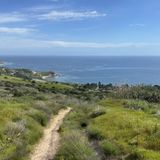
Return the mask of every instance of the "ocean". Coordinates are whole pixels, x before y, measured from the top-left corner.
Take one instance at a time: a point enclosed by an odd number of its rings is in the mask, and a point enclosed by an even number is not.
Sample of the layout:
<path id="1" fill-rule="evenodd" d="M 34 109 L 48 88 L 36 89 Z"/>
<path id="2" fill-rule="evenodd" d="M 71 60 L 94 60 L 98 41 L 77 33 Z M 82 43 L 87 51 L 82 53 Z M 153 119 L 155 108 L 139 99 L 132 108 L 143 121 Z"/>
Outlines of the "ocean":
<path id="1" fill-rule="evenodd" d="M 120 84 L 155 84 L 160 85 L 160 57 L 116 57 L 90 56 L 86 57 L 76 56 L 37 56 L 0 56 L 0 60 L 5 62 L 6 67 L 13 68 L 25 68 L 40 71 L 53 71 L 60 75 L 53 79 L 53 80 L 61 82 L 84 83 L 97 83 L 99 82 L 107 84 L 107 83 Z"/>

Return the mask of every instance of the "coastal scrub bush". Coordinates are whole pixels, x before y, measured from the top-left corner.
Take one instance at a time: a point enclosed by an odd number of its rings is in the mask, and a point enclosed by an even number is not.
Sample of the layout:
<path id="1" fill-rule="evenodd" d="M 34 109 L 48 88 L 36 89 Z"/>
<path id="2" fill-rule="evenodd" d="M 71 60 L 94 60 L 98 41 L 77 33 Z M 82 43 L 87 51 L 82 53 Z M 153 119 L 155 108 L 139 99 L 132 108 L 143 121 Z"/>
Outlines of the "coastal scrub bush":
<path id="1" fill-rule="evenodd" d="M 104 140 L 100 142 L 100 147 L 102 148 L 103 152 L 106 156 L 116 156 L 120 154 L 120 150 L 118 146 L 117 145 L 106 140 Z"/>
<path id="2" fill-rule="evenodd" d="M 115 86 L 113 90 L 111 91 L 110 95 L 113 97 L 117 98 L 130 99 L 134 99 L 145 100 L 152 103 L 159 103 L 160 101 L 160 88 L 159 86 L 145 85 L 127 86 L 129 85 L 123 85 L 119 86 Z"/>
<path id="3" fill-rule="evenodd" d="M 48 122 L 49 116 L 44 112 L 38 110 L 32 109 L 30 109 L 29 113 L 27 114 L 31 117 L 37 122 L 41 125 L 44 126 L 46 126 L 47 122 Z"/>
<path id="4" fill-rule="evenodd" d="M 126 156 L 125 160 L 145 160 L 144 156 L 143 155 L 138 149 L 135 149 L 131 152 L 133 153 L 131 153 L 127 156 Z"/>
<path id="5" fill-rule="evenodd" d="M 150 103 L 146 101 L 138 100 L 125 100 L 123 104 L 124 106 L 124 108 L 128 108 L 128 109 L 141 111 L 155 115 L 159 115 L 157 114 L 160 108 L 160 105 L 158 104 Z"/>
<path id="6" fill-rule="evenodd" d="M 74 131 L 67 134 L 66 132 L 62 139 L 61 143 L 61 147 L 56 156 L 55 160 L 61 160 L 59 159 L 68 160 L 99 160 L 99 159 L 95 153 L 95 152 L 91 147 L 89 143 L 87 138 L 82 134 L 81 134 L 78 132 L 77 132 Z"/>
<path id="7" fill-rule="evenodd" d="M 8 124 L 6 126 L 5 133 L 7 137 L 13 140 L 14 138 L 19 137 L 24 134 L 25 130 L 25 121 L 21 121 L 17 122 L 8 122 Z"/>
<path id="8" fill-rule="evenodd" d="M 102 108 L 98 109 L 100 108 L 97 109 L 90 113 L 90 116 L 91 118 L 95 118 L 105 114 L 106 112 L 106 110 L 104 109 L 100 109 Z"/>
<path id="9" fill-rule="evenodd" d="M 90 123 L 88 127 L 90 136 L 98 139 L 100 135 L 101 136 L 103 137 L 103 140 L 107 140 L 110 142 L 105 144 L 102 140 L 103 143 L 101 144 L 102 148 L 106 149 L 108 155 L 109 154 L 117 154 L 117 150 L 120 150 L 120 155 L 125 156 L 123 157 L 127 156 L 129 158 L 126 160 L 143 160 L 143 156 L 145 160 L 159 160 L 160 156 L 159 152 L 160 150 L 159 145 L 160 147 L 160 143 L 159 138 L 160 140 L 159 128 L 160 126 L 159 119 L 152 115 L 147 111 L 124 108 L 124 103 L 123 105 L 124 100 L 119 101 L 112 99 L 106 99 L 101 102 L 107 109 L 107 114 L 104 115 L 93 119 L 92 123 Z M 152 102 L 151 104 L 146 103 L 147 106 L 152 106 Z M 145 105 L 146 104 L 142 102 L 139 104 L 141 104 Z M 120 147 L 118 149 L 115 145 L 115 144 Z M 141 149 L 145 150 L 143 151 L 145 152 L 140 152 Z M 137 151 L 134 151 L 136 147 Z"/>
<path id="10" fill-rule="evenodd" d="M 34 105 L 33 106 L 34 108 L 40 111 L 42 111 L 49 115 L 53 112 L 52 111 L 50 107 L 43 101 L 36 101 Z"/>
<path id="11" fill-rule="evenodd" d="M 148 102 L 139 100 L 126 100 L 124 103 L 124 107 L 127 108 L 135 110 L 141 110 L 146 112 L 149 111 L 150 107 L 151 109 L 151 106 Z"/>
<path id="12" fill-rule="evenodd" d="M 89 138 L 92 140 L 102 140 L 104 138 L 99 130 L 95 127 L 94 128 L 90 126 L 87 128 L 87 133 Z"/>
<path id="13" fill-rule="evenodd" d="M 43 133 L 43 129 L 41 125 L 36 121 L 32 118 L 31 117 L 27 117 L 27 121 L 26 126 L 27 129 L 25 134 L 24 137 L 25 141 L 29 146 L 35 144 L 39 139 L 42 135 Z"/>
<path id="14" fill-rule="evenodd" d="M 147 138 L 148 144 L 147 142 L 146 147 L 147 149 L 151 149 L 155 150 L 160 151 L 160 131 L 158 131 L 158 132 L 153 134 Z"/>
<path id="15" fill-rule="evenodd" d="M 11 121 L 6 124 L 4 131 L 4 135 L 0 137 L 1 141 L 1 150 L 0 159 L 3 160 L 20 160 L 24 159 L 22 158 L 27 152 L 26 148 L 27 144 L 25 141 L 24 136 L 26 133 L 26 122 L 22 120 L 21 121 L 13 122 L 11 122 Z"/>

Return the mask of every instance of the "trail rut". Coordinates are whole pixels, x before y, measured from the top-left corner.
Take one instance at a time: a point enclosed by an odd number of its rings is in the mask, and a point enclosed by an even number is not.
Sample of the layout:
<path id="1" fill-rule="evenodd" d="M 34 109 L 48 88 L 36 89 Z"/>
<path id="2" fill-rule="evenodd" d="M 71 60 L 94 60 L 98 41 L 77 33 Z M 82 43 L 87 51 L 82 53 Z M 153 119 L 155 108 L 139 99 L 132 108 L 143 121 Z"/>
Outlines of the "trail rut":
<path id="1" fill-rule="evenodd" d="M 54 157 L 59 146 L 60 135 L 59 135 L 58 131 L 63 122 L 63 121 L 66 116 L 71 110 L 71 108 L 67 108 L 59 111 L 58 115 L 54 116 L 50 121 L 48 125 L 44 130 L 44 134 L 42 138 L 39 142 L 35 147 L 33 151 L 30 156 L 30 160 L 53 160 Z"/>

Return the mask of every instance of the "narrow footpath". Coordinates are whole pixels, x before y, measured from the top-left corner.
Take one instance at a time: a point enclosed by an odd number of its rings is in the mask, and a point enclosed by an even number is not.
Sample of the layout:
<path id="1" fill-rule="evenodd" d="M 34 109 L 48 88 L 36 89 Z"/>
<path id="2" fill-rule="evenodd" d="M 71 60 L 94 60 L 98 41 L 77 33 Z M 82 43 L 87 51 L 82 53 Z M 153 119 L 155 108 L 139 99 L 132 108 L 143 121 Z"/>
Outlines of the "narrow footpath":
<path id="1" fill-rule="evenodd" d="M 62 124 L 64 119 L 66 116 L 71 110 L 71 108 L 67 108 L 59 111 L 58 115 L 54 116 L 50 121 L 48 125 L 44 130 L 44 134 L 42 138 L 36 146 L 35 144 L 35 149 L 33 151 L 30 156 L 30 160 L 53 160 L 54 157 L 56 153 L 59 146 L 60 136 L 58 132 L 59 129 Z"/>

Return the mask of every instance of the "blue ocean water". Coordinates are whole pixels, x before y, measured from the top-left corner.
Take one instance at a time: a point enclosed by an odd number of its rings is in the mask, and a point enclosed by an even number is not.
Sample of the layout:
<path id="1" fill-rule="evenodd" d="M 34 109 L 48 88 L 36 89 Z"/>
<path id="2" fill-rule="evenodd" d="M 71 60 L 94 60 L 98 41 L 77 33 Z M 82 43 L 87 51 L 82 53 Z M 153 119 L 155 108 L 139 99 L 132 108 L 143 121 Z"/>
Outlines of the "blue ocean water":
<path id="1" fill-rule="evenodd" d="M 43 71 L 54 71 L 60 75 L 53 80 L 64 82 L 73 82 L 80 83 L 97 82 L 118 84 L 122 84 L 126 83 L 131 84 L 138 84 L 142 83 L 147 84 L 160 84 L 160 57 L 101 57 L 96 56 L 84 57 L 69 57 L 47 56 L 1 56 L 0 59 L 1 60 L 6 62 L 6 66 L 12 68 L 26 68 L 34 70 Z"/>

